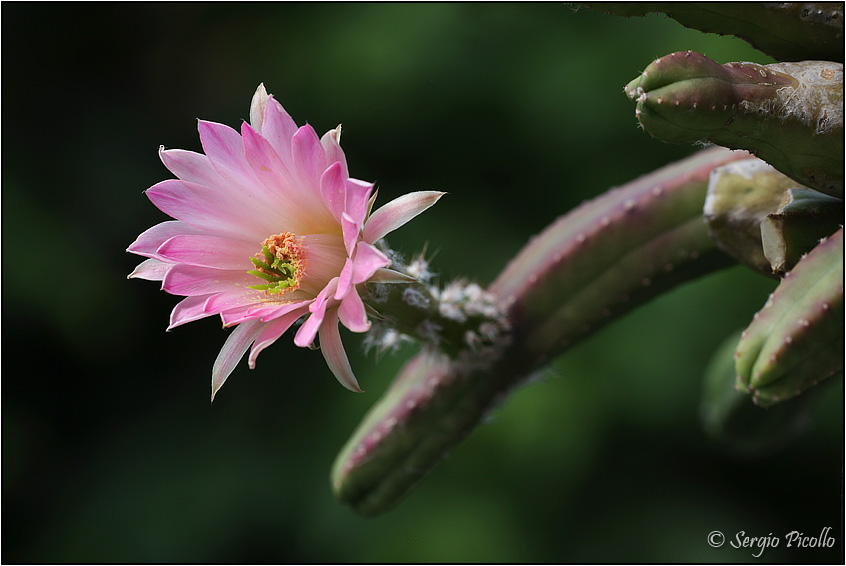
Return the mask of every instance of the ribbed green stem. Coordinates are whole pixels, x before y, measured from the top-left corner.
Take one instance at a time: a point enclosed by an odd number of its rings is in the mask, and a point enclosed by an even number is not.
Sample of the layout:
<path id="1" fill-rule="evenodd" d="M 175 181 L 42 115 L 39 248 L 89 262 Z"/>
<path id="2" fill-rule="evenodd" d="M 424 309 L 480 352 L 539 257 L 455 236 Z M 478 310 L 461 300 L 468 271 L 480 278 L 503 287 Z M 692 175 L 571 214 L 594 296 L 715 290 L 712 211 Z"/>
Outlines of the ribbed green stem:
<path id="1" fill-rule="evenodd" d="M 598 197 L 559 219 L 527 245 L 489 288 L 505 308 L 512 332 L 499 340 L 498 347 L 476 354 L 466 351 L 454 361 L 441 354 L 425 351 L 406 365 L 382 400 L 371 410 L 338 457 L 333 468 L 332 482 L 335 495 L 364 515 L 374 515 L 388 510 L 485 416 L 513 388 L 563 350 L 638 305 L 679 284 L 729 264 L 728 257 L 716 250 L 701 216 L 709 172 L 717 166 L 749 155 L 715 147 Z"/>
<path id="2" fill-rule="evenodd" d="M 796 3 L 753 2 L 610 2 L 586 5 L 592 9 L 621 16 L 641 16 L 654 12 L 662 12 L 687 27 L 705 32 L 734 35 L 745 40 L 758 49 L 778 60 L 789 61 L 812 59 L 843 61 L 844 6 L 841 2 Z"/>
<path id="3" fill-rule="evenodd" d="M 657 59 L 625 87 L 626 94 L 637 103 L 636 115 L 644 129 L 657 138 L 674 143 L 705 141 L 736 149 L 746 149 L 803 185 L 842 199 L 844 168 L 843 64 L 817 61 L 763 65 L 752 63 L 729 63 L 721 65 L 696 52 L 678 52 Z"/>
<path id="4" fill-rule="evenodd" d="M 722 264 L 726 258 L 715 249 L 701 217 L 709 173 L 719 165 L 751 157 L 745 152 L 731 152 L 721 148 L 712 148 L 625 185 L 584 204 L 558 220 L 526 247 L 506 268 L 489 289 L 506 304 L 516 335 L 523 337 L 518 345 L 534 355 L 549 357 L 591 332 L 618 313 L 624 312 L 684 280 L 695 277 L 698 269 L 711 270 L 711 263 Z"/>
<path id="5" fill-rule="evenodd" d="M 821 242 L 788 273 L 750 325 L 743 333 L 736 352 L 737 387 L 750 394 L 755 402 L 766 406 L 793 397 L 822 380 L 844 369 L 843 330 L 844 309 L 843 292 L 843 228 Z"/>
<path id="6" fill-rule="evenodd" d="M 774 451 L 796 438 L 798 434 L 806 430 L 812 421 L 813 398 L 805 395 L 790 403 L 779 405 L 765 409 L 750 402 L 749 396 L 735 389 L 736 375 L 733 354 L 742 333 L 738 330 L 727 338 L 714 353 L 704 373 L 700 410 L 700 416 L 704 431 L 715 443 L 741 456 L 757 456 Z"/>

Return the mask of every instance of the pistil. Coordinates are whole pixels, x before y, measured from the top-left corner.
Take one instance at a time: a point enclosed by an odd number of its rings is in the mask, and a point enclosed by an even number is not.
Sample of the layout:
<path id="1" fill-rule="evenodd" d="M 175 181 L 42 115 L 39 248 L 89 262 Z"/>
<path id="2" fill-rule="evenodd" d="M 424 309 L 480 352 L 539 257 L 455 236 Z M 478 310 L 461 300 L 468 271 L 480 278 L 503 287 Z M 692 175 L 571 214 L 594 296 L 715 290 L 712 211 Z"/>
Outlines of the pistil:
<path id="1" fill-rule="evenodd" d="M 287 231 L 280 234 L 276 234 L 268 238 L 261 244 L 262 250 L 249 259 L 257 269 L 247 272 L 268 282 L 264 284 L 251 285 L 250 288 L 264 291 L 268 294 L 275 294 L 297 289 L 305 270 L 304 250 L 298 237 L 292 233 Z"/>

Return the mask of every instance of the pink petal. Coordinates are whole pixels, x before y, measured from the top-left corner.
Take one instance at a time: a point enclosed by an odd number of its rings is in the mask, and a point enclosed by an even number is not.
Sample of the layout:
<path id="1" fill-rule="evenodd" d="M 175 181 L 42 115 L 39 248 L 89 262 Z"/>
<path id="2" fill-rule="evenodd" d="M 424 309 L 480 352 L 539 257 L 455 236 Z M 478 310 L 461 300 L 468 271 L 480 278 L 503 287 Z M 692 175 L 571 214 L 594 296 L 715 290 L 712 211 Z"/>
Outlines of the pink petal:
<path id="1" fill-rule="evenodd" d="M 204 151 L 214 168 L 223 176 L 229 180 L 252 179 L 252 171 L 245 157 L 244 144 L 241 136 L 236 130 L 222 124 L 200 120 L 198 126 L 201 141 Z"/>
<path id="2" fill-rule="evenodd" d="M 201 235 L 181 235 L 170 238 L 159 247 L 157 252 L 160 257 L 166 260 L 189 265 L 221 269 L 248 271 L 255 268 L 249 258 L 262 249 L 259 244 L 215 236 Z"/>
<path id="3" fill-rule="evenodd" d="M 302 347 L 308 347 L 313 343 L 323 321 L 325 312 L 321 312 L 315 313 L 311 313 L 302 325 L 295 335 L 294 340 L 295 345 Z"/>
<path id="4" fill-rule="evenodd" d="M 351 284 L 353 275 L 354 261 L 348 257 L 341 272 L 336 292 L 334 296 L 335 300 L 341 300 L 348 294 L 352 286 Z"/>
<path id="5" fill-rule="evenodd" d="M 231 271 L 181 264 L 177 264 L 172 267 L 164 278 L 162 288 L 167 292 L 178 295 L 193 296 L 206 294 L 232 292 L 236 293 L 254 284 L 260 283 L 260 280 L 244 271 Z M 259 291 L 249 289 L 255 296 L 264 295 Z"/>
<path id="6" fill-rule="evenodd" d="M 291 141 L 294 170 L 300 179 L 305 185 L 313 190 L 319 190 L 321 177 L 326 168 L 325 154 L 316 134 L 311 126 L 305 125 L 298 129 Z"/>
<path id="7" fill-rule="evenodd" d="M 311 300 L 307 300 L 303 301 L 297 301 L 276 306 L 276 307 L 266 309 L 262 312 L 261 321 L 268 322 L 280 317 L 296 312 L 298 318 L 308 313 Z"/>
<path id="8" fill-rule="evenodd" d="M 354 262 L 353 284 L 359 284 L 367 281 L 381 268 L 387 267 L 391 264 L 391 260 L 380 251 L 370 244 L 363 242 L 358 242 Z"/>
<path id="9" fill-rule="evenodd" d="M 296 334 L 294 340 L 295 345 L 302 347 L 307 347 L 312 344 L 323 321 L 326 309 L 329 302 L 329 298 L 335 291 L 337 287 L 338 279 L 337 277 L 330 281 L 322 291 L 318 295 L 309 307 L 310 314 Z"/>
<path id="10" fill-rule="evenodd" d="M 356 179 L 348 178 L 345 183 L 346 187 L 346 199 L 344 211 L 360 226 L 364 223 L 367 214 L 368 206 L 368 202 L 372 193 L 374 185 Z"/>
<path id="11" fill-rule="evenodd" d="M 156 225 L 148 229 L 137 237 L 135 241 L 127 248 L 128 252 L 147 257 L 158 257 L 157 252 L 158 248 L 166 241 L 175 236 L 189 234 L 200 234 L 205 232 L 179 221 L 167 221 Z"/>
<path id="12" fill-rule="evenodd" d="M 215 234 L 231 234 L 242 236 L 250 231 L 246 228 L 255 215 L 254 211 L 245 209 L 244 203 L 233 194 L 209 187 L 175 179 L 170 179 L 149 187 L 146 192 L 148 198 L 163 212 L 196 228 Z M 252 239 L 262 240 L 258 233 L 254 233 Z"/>
<path id="13" fill-rule="evenodd" d="M 359 333 L 369 331 L 371 324 L 368 319 L 364 305 L 357 291 L 354 289 L 342 300 L 338 310 L 338 314 L 341 322 L 350 330 Z"/>
<path id="14" fill-rule="evenodd" d="M 268 322 L 279 317 L 295 311 L 299 312 L 297 319 L 308 312 L 308 307 L 311 301 L 296 301 L 291 303 L 277 303 L 271 302 L 247 304 L 221 312 L 221 318 L 225 326 L 230 326 L 244 322 L 248 320 L 259 319 L 264 322 Z"/>
<path id="15" fill-rule="evenodd" d="M 346 193 L 345 210 L 341 217 L 341 221 L 345 245 L 348 254 L 352 255 L 354 247 L 360 236 L 361 232 L 361 228 L 367 213 L 368 201 L 374 185 L 353 179 L 347 179 L 345 183 Z"/>
<path id="16" fill-rule="evenodd" d="M 198 126 L 203 147 L 213 166 L 223 180 L 223 184 L 213 185 L 226 192 L 235 193 L 241 201 L 242 207 L 247 206 L 260 213 L 257 217 L 266 229 L 273 230 L 274 226 L 286 226 L 295 218 L 294 207 L 286 205 L 285 195 L 276 190 L 273 184 L 269 186 L 259 180 L 255 170 L 247 159 L 245 141 L 239 133 L 225 125 L 212 122 L 200 121 Z M 246 123 L 242 123 L 242 130 L 258 134 Z"/>
<path id="17" fill-rule="evenodd" d="M 341 126 L 338 127 L 325 133 L 320 140 L 326 155 L 326 162 L 330 165 L 336 162 L 340 163 L 342 176 L 344 178 L 348 178 L 349 176 L 345 155 L 340 146 Z"/>
<path id="18" fill-rule="evenodd" d="M 253 369 L 258 355 L 262 350 L 276 341 L 280 336 L 286 332 L 302 313 L 296 312 L 291 312 L 270 322 L 266 326 L 256 339 L 254 343 L 248 360 L 250 369 Z"/>
<path id="19" fill-rule="evenodd" d="M 205 305 L 210 295 L 199 295 L 185 298 L 176 305 L 172 311 L 170 318 L 170 323 L 167 329 L 168 331 L 180 325 L 209 316 L 213 313 L 209 313 L 204 310 Z"/>
<path id="20" fill-rule="evenodd" d="M 173 149 L 165 150 L 162 146 L 159 151 L 160 158 L 166 167 L 181 180 L 208 186 L 219 186 L 223 180 L 220 175 L 215 169 L 206 155 L 179 149 Z"/>
<path id="21" fill-rule="evenodd" d="M 252 289 L 247 287 L 237 288 L 237 287 L 211 296 L 206 306 L 206 312 L 217 313 L 239 308 L 248 305 L 252 306 L 265 304 L 267 300 L 267 296 L 263 291 Z M 293 302 L 306 300 L 311 301 L 315 296 L 299 291 L 285 293 L 285 297 L 286 301 Z"/>
<path id="22" fill-rule="evenodd" d="M 218 391 L 249 347 L 264 328 L 265 323 L 255 320 L 240 325 L 230 334 L 215 361 L 212 373 L 212 402 Z"/>
<path id="23" fill-rule="evenodd" d="M 336 162 L 324 171 L 320 179 L 320 188 L 322 199 L 326 207 L 337 221 L 340 221 L 345 208 L 346 200 L 345 192 L 346 188 L 343 177 L 340 163 Z"/>
<path id="24" fill-rule="evenodd" d="M 267 140 L 245 123 L 241 126 L 246 158 L 255 176 L 265 188 L 267 201 L 273 203 L 267 210 L 268 214 L 273 215 L 275 224 L 296 233 L 308 233 L 324 225 L 330 225 L 335 222 L 327 210 L 320 195 L 294 177 L 288 168 Z"/>
<path id="25" fill-rule="evenodd" d="M 256 131 L 261 132 L 267 105 L 268 94 L 262 82 L 257 89 L 251 101 L 250 114 L 250 122 L 252 126 Z"/>
<path id="26" fill-rule="evenodd" d="M 155 185 L 146 191 L 148 197 L 163 212 L 196 228 L 212 234 L 227 235 L 246 240 L 263 241 L 271 232 L 258 221 L 268 214 L 245 201 L 237 192 L 227 191 L 179 180 L 166 180 Z"/>
<path id="27" fill-rule="evenodd" d="M 348 256 L 352 255 L 361 232 L 361 224 L 355 222 L 350 216 L 345 213 L 342 213 L 341 222 L 345 248 Z"/>
<path id="28" fill-rule="evenodd" d="M 166 275 L 169 269 L 173 267 L 173 265 L 162 262 L 159 260 L 150 258 L 144 261 L 135 268 L 128 276 L 128 278 L 136 278 L 154 281 L 162 281 Z"/>
<path id="29" fill-rule="evenodd" d="M 309 311 L 312 313 L 325 311 L 326 307 L 327 307 L 331 297 L 335 293 L 339 280 L 338 276 L 332 279 L 318 295 L 309 307 Z"/>
<path id="30" fill-rule="evenodd" d="M 312 298 L 319 294 L 322 289 L 326 286 L 326 282 L 340 274 L 348 257 L 343 245 L 343 239 L 339 236 L 328 234 L 309 234 L 303 237 L 303 245 L 305 249 L 307 266 L 306 275 L 301 281 L 300 289 L 311 294 Z"/>
<path id="31" fill-rule="evenodd" d="M 257 320 L 261 318 L 260 316 L 255 316 L 254 311 L 261 304 L 251 303 L 243 304 L 220 312 L 220 316 L 224 327 L 229 327 L 252 320 Z"/>
<path id="32" fill-rule="evenodd" d="M 406 194 L 388 203 L 373 213 L 364 226 L 363 240 L 369 243 L 375 242 L 412 219 L 436 203 L 445 193 L 434 191 L 421 191 Z"/>
<path id="33" fill-rule="evenodd" d="M 333 311 L 329 316 L 327 320 L 320 328 L 320 340 L 321 350 L 330 369 L 341 384 L 348 389 L 355 392 L 362 392 L 351 368 L 340 337 L 337 314 Z"/>
<path id="34" fill-rule="evenodd" d="M 244 144 L 245 158 L 254 173 L 266 186 L 279 189 L 295 186 L 296 184 L 288 168 L 273 148 L 269 141 L 262 136 L 255 130 L 245 123 L 242 127 L 242 137 Z"/>
<path id="35" fill-rule="evenodd" d="M 229 163 L 218 159 L 213 164 L 206 155 L 183 150 L 160 150 L 160 156 L 167 167 L 182 180 L 211 188 L 223 193 L 239 193 L 243 204 L 253 201 L 261 210 L 277 212 L 279 201 L 278 197 L 262 183 L 258 182 L 254 170 L 246 164 L 246 157 L 242 156 Z M 219 124 L 203 122 L 199 125 L 201 132 L 208 130 L 204 135 L 212 137 L 205 142 L 211 147 L 223 144 L 219 140 L 215 141 L 219 133 L 224 137 L 230 137 L 235 132 Z M 237 143 L 236 151 L 245 152 L 240 141 L 230 140 L 230 143 Z M 218 126 L 227 129 L 222 131 L 215 130 Z"/>
<path id="36" fill-rule="evenodd" d="M 262 136 L 270 142 L 277 154 L 289 167 L 293 164 L 292 151 L 292 139 L 297 130 L 296 124 L 280 104 L 271 94 L 267 99 L 265 110 L 264 119 L 261 129 Z"/>

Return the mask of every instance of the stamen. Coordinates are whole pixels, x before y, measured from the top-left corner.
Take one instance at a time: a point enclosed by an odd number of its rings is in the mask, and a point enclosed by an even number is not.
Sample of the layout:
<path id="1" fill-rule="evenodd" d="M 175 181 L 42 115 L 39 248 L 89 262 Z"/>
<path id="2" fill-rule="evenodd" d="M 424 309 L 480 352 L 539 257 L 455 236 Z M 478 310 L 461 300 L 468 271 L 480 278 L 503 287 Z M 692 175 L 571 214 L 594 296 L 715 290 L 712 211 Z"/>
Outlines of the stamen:
<path id="1" fill-rule="evenodd" d="M 305 257 L 304 250 L 301 244 L 301 239 L 292 233 L 287 231 L 283 233 L 272 235 L 261 244 L 262 250 L 249 259 L 257 269 L 248 271 L 248 273 L 266 281 L 266 284 L 251 285 L 250 289 L 263 290 L 267 294 L 273 294 L 296 290 L 305 271 Z"/>

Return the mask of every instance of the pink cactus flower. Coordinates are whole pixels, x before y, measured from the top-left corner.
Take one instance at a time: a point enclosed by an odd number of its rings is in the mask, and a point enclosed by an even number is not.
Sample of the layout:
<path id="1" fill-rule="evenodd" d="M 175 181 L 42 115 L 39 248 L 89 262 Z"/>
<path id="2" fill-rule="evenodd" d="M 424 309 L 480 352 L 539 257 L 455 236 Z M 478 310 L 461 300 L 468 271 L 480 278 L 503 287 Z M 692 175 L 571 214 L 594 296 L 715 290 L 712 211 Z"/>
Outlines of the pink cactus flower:
<path id="1" fill-rule="evenodd" d="M 434 204 L 444 193 L 427 191 L 405 194 L 370 214 L 375 197 L 373 184 L 351 178 L 340 142 L 341 126 L 319 138 L 310 125 L 298 127 L 282 106 L 260 85 L 252 100 L 249 124 L 243 122 L 240 133 L 222 124 L 200 120 L 198 128 L 205 155 L 184 150 L 160 148 L 162 162 L 177 178 L 160 182 L 145 192 L 154 205 L 176 220 L 163 222 L 142 233 L 126 250 L 147 258 L 128 276 L 162 282 L 163 291 L 185 297 L 172 311 L 169 328 L 219 313 L 225 327 L 237 325 L 224 344 L 212 369 L 212 399 L 249 348 L 249 368 L 254 368 L 257 355 L 289 329 L 300 317 L 307 317 L 294 336 L 295 345 L 306 348 L 319 336 L 319 346 L 332 373 L 349 390 L 360 391 L 340 338 L 338 321 L 353 332 L 365 332 L 371 326 L 357 286 L 369 281 L 400 281 L 404 276 L 387 268 L 392 261 L 373 244 Z"/>

